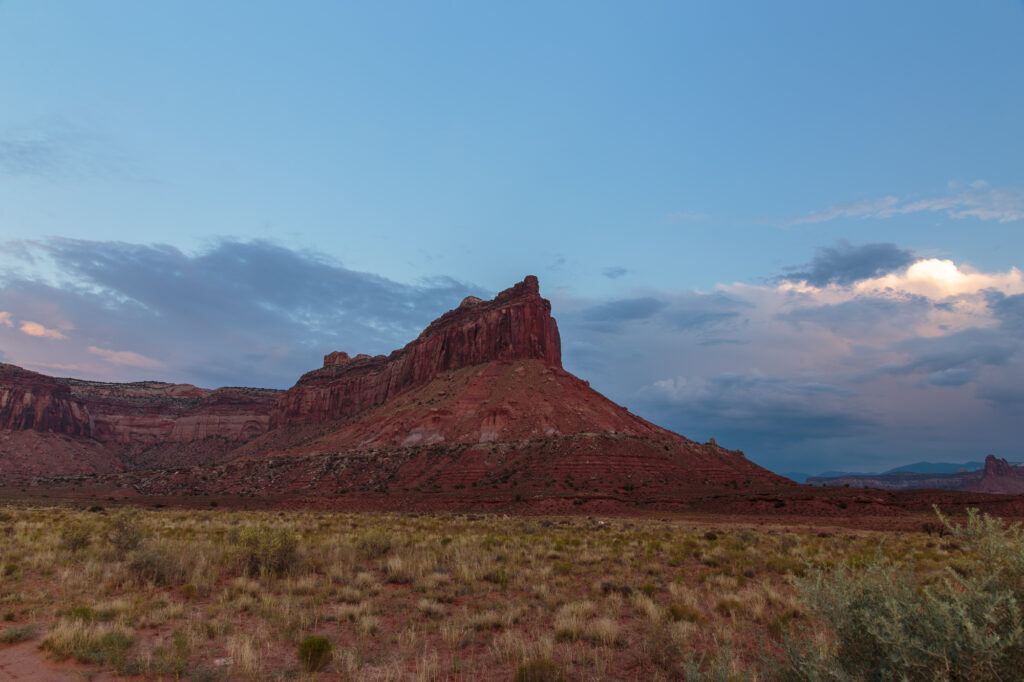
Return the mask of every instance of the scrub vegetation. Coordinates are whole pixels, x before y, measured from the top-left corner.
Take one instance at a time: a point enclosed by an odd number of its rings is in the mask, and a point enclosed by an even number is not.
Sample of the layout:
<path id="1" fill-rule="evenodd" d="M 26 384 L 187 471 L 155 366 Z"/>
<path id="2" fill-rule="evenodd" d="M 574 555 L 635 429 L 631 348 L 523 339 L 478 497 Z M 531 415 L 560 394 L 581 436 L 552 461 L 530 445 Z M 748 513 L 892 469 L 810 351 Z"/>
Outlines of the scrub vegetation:
<path id="1" fill-rule="evenodd" d="M 9 506 L 0 510 L 0 648 L 34 642 L 47 657 L 148 679 L 535 680 L 698 680 L 1009 679 L 1024 666 L 1024 631 L 1018 599 L 1024 584 L 1024 552 L 1020 528 L 975 513 L 952 522 L 940 516 L 919 532 L 788 530 L 668 519 L 512 518 L 487 515 L 367 514 L 303 511 L 87 510 Z"/>

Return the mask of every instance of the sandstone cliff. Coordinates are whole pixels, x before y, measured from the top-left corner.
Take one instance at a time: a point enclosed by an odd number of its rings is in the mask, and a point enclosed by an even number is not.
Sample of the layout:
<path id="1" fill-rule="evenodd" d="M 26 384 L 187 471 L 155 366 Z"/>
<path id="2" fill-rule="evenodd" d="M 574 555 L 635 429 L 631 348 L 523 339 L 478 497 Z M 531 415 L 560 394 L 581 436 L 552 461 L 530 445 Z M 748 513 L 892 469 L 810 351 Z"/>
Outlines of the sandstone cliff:
<path id="1" fill-rule="evenodd" d="M 1011 465 L 1006 460 L 990 454 L 985 458 L 985 466 L 981 479 L 971 485 L 968 489 L 975 492 L 1014 494 L 1024 493 L 1024 473 Z"/>
<path id="2" fill-rule="evenodd" d="M 551 316 L 550 302 L 540 296 L 537 277 L 528 276 L 521 282 L 499 294 L 492 301 L 482 301 L 473 297 L 466 298 L 459 307 L 446 313 L 427 327 L 417 339 L 386 357 L 359 355 L 352 359 L 340 351 L 326 355 L 323 368 L 305 374 L 296 385 L 276 402 L 271 420 L 271 427 L 336 420 L 354 415 L 372 406 L 382 404 L 412 387 L 426 383 L 444 372 L 495 361 L 536 360 L 554 367 L 561 367 L 560 340 L 556 322 Z"/>
<path id="3" fill-rule="evenodd" d="M 280 495 L 324 499 L 348 492 L 419 498 L 418 504 L 448 506 L 488 504 L 492 499 L 569 500 L 574 507 L 599 498 L 621 504 L 679 505 L 694 495 L 793 484 L 714 442 L 696 443 L 632 414 L 562 368 L 559 331 L 548 301 L 540 296 L 537 278 L 530 276 L 486 302 L 471 296 L 429 325 L 414 341 L 386 356 L 349 355 L 338 350 L 325 355 L 323 367 L 306 374 L 284 394 L 246 389 L 203 390 L 192 386 L 157 383 L 113 384 L 33 377 L 40 388 L 13 394 L 0 418 L 21 428 L 65 428 L 69 438 L 107 444 L 133 467 L 163 468 L 162 473 L 122 474 L 106 482 L 122 490 L 126 485 L 145 495 Z"/>
<path id="4" fill-rule="evenodd" d="M 241 388 L 201 389 L 194 386 L 156 382 L 110 383 L 51 377 L 7 364 L 0 364 L 0 432 L 8 432 L 0 440 L 0 471 L 30 475 L 63 472 L 97 473 L 148 466 L 204 463 L 223 459 L 229 450 L 267 430 L 272 404 L 281 391 Z"/>

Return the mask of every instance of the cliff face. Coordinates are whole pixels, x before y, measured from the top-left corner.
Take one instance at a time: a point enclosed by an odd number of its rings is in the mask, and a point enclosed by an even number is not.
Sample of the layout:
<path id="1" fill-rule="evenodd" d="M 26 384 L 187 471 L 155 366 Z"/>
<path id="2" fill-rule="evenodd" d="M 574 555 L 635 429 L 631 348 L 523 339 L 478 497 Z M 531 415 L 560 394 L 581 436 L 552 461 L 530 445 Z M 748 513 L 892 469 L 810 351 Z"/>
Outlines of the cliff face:
<path id="1" fill-rule="evenodd" d="M 55 379 L 69 386 L 71 398 L 82 405 L 90 420 L 91 428 L 87 435 L 102 442 L 128 445 L 170 442 L 183 443 L 214 436 L 231 441 L 243 441 L 267 431 L 273 401 L 282 393 L 276 390 L 241 388 L 202 389 L 188 384 L 172 384 L 160 382 L 110 383 L 92 382 L 69 379 Z"/>
<path id="2" fill-rule="evenodd" d="M 181 461 L 192 463 L 221 460 L 230 449 L 267 431 L 272 406 L 280 391 L 242 388 L 201 389 L 194 386 L 158 382 L 108 383 L 55 378 L 7 364 L 0 364 L 0 432 L 7 433 L 0 441 L 0 472 L 30 475 L 72 471 L 81 473 L 113 471 L 138 465 L 173 465 Z"/>
<path id="3" fill-rule="evenodd" d="M 92 428 L 89 417 L 83 405 L 72 398 L 70 388 L 60 384 L 53 378 L 9 364 L 0 364 L 0 429 L 17 431 L 30 430 L 78 436 L 90 436 Z"/>
<path id="4" fill-rule="evenodd" d="M 271 427 L 329 421 L 348 417 L 385 402 L 411 388 L 425 384 L 445 372 L 495 361 L 536 360 L 553 367 L 561 367 L 560 340 L 556 322 L 551 316 L 550 302 L 540 296 L 537 277 L 527 276 L 524 280 L 487 302 L 470 296 L 457 308 L 446 313 L 427 327 L 417 339 L 386 357 L 361 355 L 351 358 L 345 353 L 335 352 L 325 356 L 324 367 L 308 373 L 276 403 L 271 419 Z"/>
<path id="5" fill-rule="evenodd" d="M 990 454 L 985 458 L 985 466 L 982 478 L 967 489 L 976 492 L 1011 494 L 1017 494 L 1024 493 L 1024 475 L 1020 471 L 1003 459 Z"/>
<path id="6" fill-rule="evenodd" d="M 152 382 L 114 384 L 50 378 L 18 370 L 0 419 L 18 429 L 7 442 L 27 450 L 100 443 L 128 469 L 165 469 L 164 473 L 124 474 L 124 481 L 145 494 L 259 494 L 334 495 L 339 491 L 447 491 L 453 501 L 469 487 L 507 498 L 563 499 L 584 493 L 627 501 L 642 487 L 645 503 L 680 499 L 703 491 L 789 485 L 787 481 L 713 442 L 698 444 L 634 415 L 562 368 L 559 332 L 548 301 L 540 297 L 537 279 L 531 276 L 486 302 L 471 296 L 429 325 L 414 341 L 386 356 L 349 355 L 338 350 L 325 356 L 323 367 L 306 374 L 286 393 L 233 388 L 208 391 L 191 386 Z M 0 472 L 39 465 L 36 456 L 13 457 L 0 438 Z M 55 474 L 98 452 L 80 447 L 62 460 L 51 459 Z M 66 429 L 67 436 L 27 429 Z M 113 466 L 97 459 L 92 470 Z"/>

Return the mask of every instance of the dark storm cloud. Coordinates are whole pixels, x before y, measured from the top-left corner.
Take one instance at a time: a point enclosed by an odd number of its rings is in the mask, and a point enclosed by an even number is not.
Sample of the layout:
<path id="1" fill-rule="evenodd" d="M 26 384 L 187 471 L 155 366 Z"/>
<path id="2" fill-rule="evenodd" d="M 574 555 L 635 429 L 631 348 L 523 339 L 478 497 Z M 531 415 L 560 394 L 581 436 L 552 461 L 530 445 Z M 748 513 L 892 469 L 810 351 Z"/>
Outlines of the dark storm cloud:
<path id="1" fill-rule="evenodd" d="M 847 436 L 860 433 L 873 422 L 865 416 L 854 413 L 845 404 L 845 400 L 856 395 L 851 389 L 810 381 L 795 381 L 786 377 L 772 377 L 753 374 L 721 373 L 701 381 L 692 387 L 671 382 L 659 382 L 644 400 L 651 400 L 668 419 L 684 428 L 694 428 L 732 434 L 742 441 L 753 439 L 772 445 L 824 437 Z"/>
<path id="2" fill-rule="evenodd" d="M 785 268 L 787 273 L 778 279 L 794 282 L 804 281 L 813 286 L 821 287 L 831 284 L 847 285 L 862 280 L 881 276 L 901 269 L 911 264 L 915 260 L 912 253 L 892 243 L 871 243 L 860 245 L 853 245 L 841 239 L 835 246 L 819 248 L 811 262 L 804 265 Z"/>
<path id="3" fill-rule="evenodd" d="M 987 299 L 993 312 L 1006 328 L 1018 331 L 1024 331 L 1024 294 L 1011 295 L 1007 296 L 999 292 L 991 292 Z"/>
<path id="4" fill-rule="evenodd" d="M 994 406 L 1004 411 L 1019 413 L 1024 412 L 1024 387 L 1018 383 L 1001 382 L 1003 383 L 981 386 L 978 391 L 978 396 L 988 401 Z"/>
<path id="5" fill-rule="evenodd" d="M 47 256 L 68 281 L 60 285 L 22 278 L 4 281 L 0 295 L 0 310 L 10 311 L 15 318 L 36 319 L 44 310 L 70 320 L 74 330 L 68 334 L 75 347 L 134 351 L 164 364 L 174 379 L 210 385 L 233 384 L 289 385 L 304 371 L 314 368 L 322 354 L 338 348 L 352 352 L 386 353 L 410 340 L 435 317 L 456 305 L 464 296 L 483 292 L 445 277 L 410 286 L 349 269 L 318 254 L 295 251 L 267 242 L 222 241 L 201 254 L 186 254 L 170 246 L 81 241 L 60 239 L 31 244 L 29 248 Z"/>
<path id="6" fill-rule="evenodd" d="M 897 375 L 922 374 L 928 383 L 939 386 L 960 386 L 977 379 L 982 368 L 989 366 L 996 367 L 1007 365 L 1020 348 L 1020 343 L 997 330 L 983 329 L 971 329 L 934 338 L 917 338 L 900 343 L 895 348 L 913 356 L 912 360 L 901 365 L 886 368 L 887 372 Z"/>

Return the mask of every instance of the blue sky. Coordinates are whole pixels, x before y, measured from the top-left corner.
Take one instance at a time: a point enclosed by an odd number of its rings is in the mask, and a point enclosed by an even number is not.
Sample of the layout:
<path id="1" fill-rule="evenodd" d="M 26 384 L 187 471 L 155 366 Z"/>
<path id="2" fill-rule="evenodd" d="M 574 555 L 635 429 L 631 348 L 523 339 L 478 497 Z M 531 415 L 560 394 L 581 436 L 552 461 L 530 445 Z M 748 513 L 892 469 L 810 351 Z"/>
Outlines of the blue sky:
<path id="1" fill-rule="evenodd" d="M 562 326 L 566 366 L 621 403 L 686 435 L 744 448 L 753 459 L 780 470 L 878 469 L 919 459 L 967 461 L 988 453 L 1023 460 L 1017 424 L 1023 415 L 1020 267 L 1024 267 L 1024 6 L 1021 2 L 521 3 L 5 2 L 0 7 L 0 359 L 49 373 L 124 380 L 154 377 L 194 383 L 288 385 L 330 349 L 387 353 L 467 293 L 488 296 L 529 274 L 537 274 Z"/>

